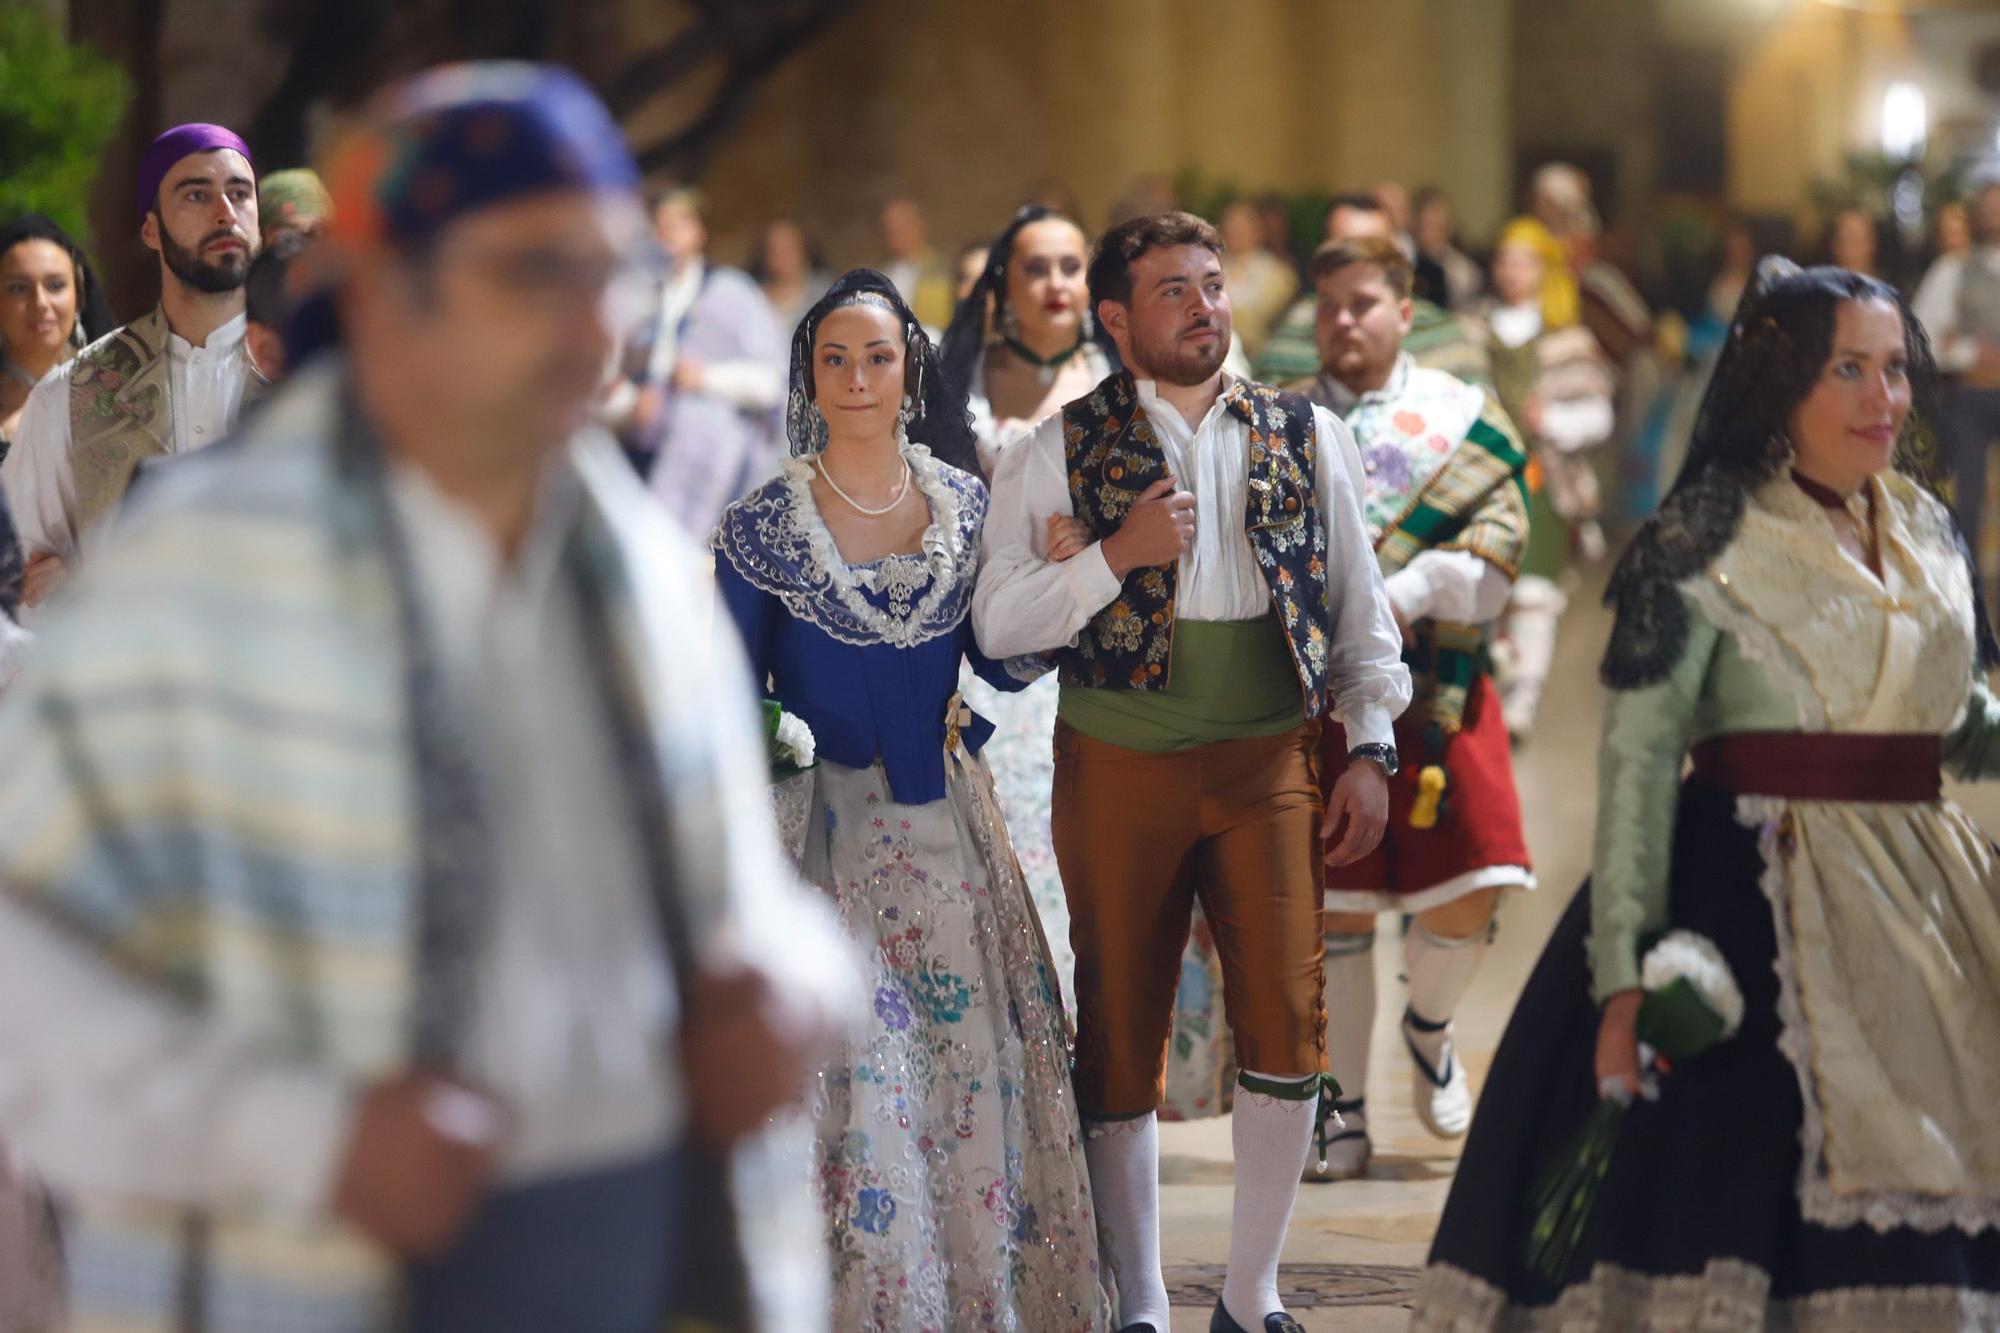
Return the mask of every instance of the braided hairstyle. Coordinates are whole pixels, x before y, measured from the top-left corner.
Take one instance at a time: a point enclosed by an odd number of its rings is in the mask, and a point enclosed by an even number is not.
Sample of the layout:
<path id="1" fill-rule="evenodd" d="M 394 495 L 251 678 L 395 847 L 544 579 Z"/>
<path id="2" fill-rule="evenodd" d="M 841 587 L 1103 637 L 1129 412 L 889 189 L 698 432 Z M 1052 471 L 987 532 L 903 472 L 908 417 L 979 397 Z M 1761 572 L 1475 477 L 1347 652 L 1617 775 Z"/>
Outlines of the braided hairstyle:
<path id="1" fill-rule="evenodd" d="M 1689 637 L 1688 613 L 1675 585 L 1703 570 L 1734 539 L 1751 493 L 1790 466 L 1794 454 L 1787 423 L 1793 411 L 1810 392 L 1830 358 L 1838 309 L 1845 302 L 1880 299 L 1901 312 L 1913 405 L 1896 446 L 1894 467 L 1929 488 L 1937 453 L 1930 424 L 1938 420 L 1938 374 L 1928 339 L 1895 290 L 1872 277 L 1830 266 L 1804 269 L 1775 256 L 1761 262 L 1741 301 L 1700 408 L 1683 468 L 1657 513 L 1637 534 L 1612 573 L 1605 600 L 1615 611 L 1615 625 L 1599 674 L 1610 689 L 1636 689 L 1661 681 L 1680 659 Z M 1981 597 L 1975 597 L 1981 662 L 2000 661 Z"/>
<path id="2" fill-rule="evenodd" d="M 825 424 L 814 405 L 813 357 L 818 328 L 829 312 L 864 302 L 886 308 L 900 322 L 905 334 L 905 386 L 913 408 L 906 430 L 910 441 L 923 444 L 941 461 L 978 475 L 975 439 L 963 392 L 954 395 L 947 386 L 938 351 L 891 281 L 879 271 L 863 268 L 845 273 L 803 317 L 791 341 L 790 384 L 786 409 L 786 433 L 791 454 L 800 458 L 819 453 L 826 445 Z"/>

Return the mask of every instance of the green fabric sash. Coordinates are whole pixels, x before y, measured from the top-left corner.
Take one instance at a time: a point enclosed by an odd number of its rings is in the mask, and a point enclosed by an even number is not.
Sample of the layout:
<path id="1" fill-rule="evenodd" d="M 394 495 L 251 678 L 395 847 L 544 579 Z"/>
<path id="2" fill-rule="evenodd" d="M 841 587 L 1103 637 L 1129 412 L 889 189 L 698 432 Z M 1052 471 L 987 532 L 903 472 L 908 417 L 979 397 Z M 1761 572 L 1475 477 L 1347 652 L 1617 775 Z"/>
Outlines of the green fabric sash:
<path id="1" fill-rule="evenodd" d="M 1238 621 L 1177 620 L 1166 688 L 1156 691 L 1117 690 L 1062 683 L 1057 717 L 1094 739 L 1148 753 L 1168 753 L 1218 741 L 1278 734 L 1304 724 L 1304 713 L 1297 677 L 1284 633 L 1275 615 Z"/>

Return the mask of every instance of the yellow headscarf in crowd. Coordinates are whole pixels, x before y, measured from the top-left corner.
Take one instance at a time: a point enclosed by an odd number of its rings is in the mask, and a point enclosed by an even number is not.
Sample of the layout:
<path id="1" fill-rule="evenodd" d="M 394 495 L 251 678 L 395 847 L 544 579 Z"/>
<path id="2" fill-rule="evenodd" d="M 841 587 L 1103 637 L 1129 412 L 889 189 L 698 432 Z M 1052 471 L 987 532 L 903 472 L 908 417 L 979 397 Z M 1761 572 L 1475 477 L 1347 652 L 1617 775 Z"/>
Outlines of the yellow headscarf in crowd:
<path id="1" fill-rule="evenodd" d="M 1497 245 L 1522 244 L 1534 250 L 1544 261 L 1544 277 L 1541 294 L 1544 327 L 1552 331 L 1578 324 L 1580 317 L 1580 300 L 1578 286 L 1571 268 L 1567 247 L 1546 224 L 1534 217 L 1523 215 L 1508 223 L 1499 235 Z"/>

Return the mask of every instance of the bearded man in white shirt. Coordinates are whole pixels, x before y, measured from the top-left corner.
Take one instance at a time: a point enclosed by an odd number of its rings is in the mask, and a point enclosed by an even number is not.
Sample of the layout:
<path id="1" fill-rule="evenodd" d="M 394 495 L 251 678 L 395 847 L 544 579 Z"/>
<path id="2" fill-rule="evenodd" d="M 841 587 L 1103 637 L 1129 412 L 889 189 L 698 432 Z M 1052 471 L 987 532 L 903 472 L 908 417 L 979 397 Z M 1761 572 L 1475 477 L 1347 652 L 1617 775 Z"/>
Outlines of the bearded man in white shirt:
<path id="1" fill-rule="evenodd" d="M 141 241 L 160 258 L 161 303 L 141 318 L 105 336 L 40 381 L 24 409 L 17 440 L 0 471 L 29 562 L 23 600 L 31 607 L 42 601 L 76 558 L 88 529 L 118 506 L 136 467 L 146 459 L 189 452 L 214 443 L 229 431 L 244 403 L 264 383 L 245 347 L 244 283 L 260 244 L 257 188 L 248 147 L 236 133 L 215 124 L 186 124 L 161 133 L 141 158 L 138 175 Z"/>
<path id="2" fill-rule="evenodd" d="M 1241 1070 L 1233 1131 L 1236 1185 L 1228 1276 L 1210 1325 L 1213 1333 L 1298 1331 L 1277 1298 L 1277 1263 L 1326 1079 L 1320 913 L 1318 736 L 1325 716 L 1339 720 L 1354 747 L 1340 774 L 1326 773 L 1325 814 L 1337 862 L 1365 856 L 1383 835 L 1394 754 L 1392 722 L 1411 698 L 1400 638 L 1362 518 L 1359 459 L 1346 426 L 1302 397 L 1224 374 L 1232 326 L 1216 230 L 1185 212 L 1134 218 L 1101 238 L 1088 273 L 1094 308 L 1126 365 L 1004 457 L 996 475 L 973 614 L 982 649 L 991 653 L 1053 652 L 1060 670 L 1053 836 L 1072 916 L 1079 1022 L 1075 1079 L 1093 1185 L 1128 1330 L 1165 1333 L 1170 1320 L 1158 1253 L 1158 1124 L 1175 982 L 1197 899 L 1215 934 Z"/>

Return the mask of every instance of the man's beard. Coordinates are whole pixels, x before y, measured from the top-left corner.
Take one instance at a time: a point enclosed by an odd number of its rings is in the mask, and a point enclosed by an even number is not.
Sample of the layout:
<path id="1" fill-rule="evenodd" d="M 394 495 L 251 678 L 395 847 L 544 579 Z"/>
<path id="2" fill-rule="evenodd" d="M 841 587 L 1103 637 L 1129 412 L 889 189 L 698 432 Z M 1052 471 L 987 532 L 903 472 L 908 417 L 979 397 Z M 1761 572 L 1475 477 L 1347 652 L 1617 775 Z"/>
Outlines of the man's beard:
<path id="1" fill-rule="evenodd" d="M 219 231 L 206 236 L 194 250 L 182 249 L 162 224 L 159 230 L 162 257 L 169 271 L 185 285 L 205 294 L 218 295 L 237 291 L 244 285 L 253 255 L 252 246 L 246 242 L 241 249 L 225 252 L 223 260 L 211 264 L 199 259 L 200 249 L 213 241 L 227 237 L 243 238 L 230 231 Z"/>
<path id="2" fill-rule="evenodd" d="M 1212 321 L 1204 325 L 1181 330 L 1172 338 L 1159 345 L 1135 338 L 1133 349 L 1134 369 L 1157 381 L 1184 387 L 1198 386 L 1210 379 L 1221 369 L 1230 349 L 1230 331 L 1227 322 Z M 1181 339 L 1201 328 L 1213 328 L 1219 336 L 1206 348 L 1186 344 Z"/>
<path id="3" fill-rule="evenodd" d="M 1322 370 L 1343 385 L 1358 392 L 1357 386 L 1365 384 L 1376 378 L 1379 368 L 1372 359 L 1367 348 L 1356 344 L 1342 343 L 1335 348 L 1331 357 L 1322 357 Z"/>

